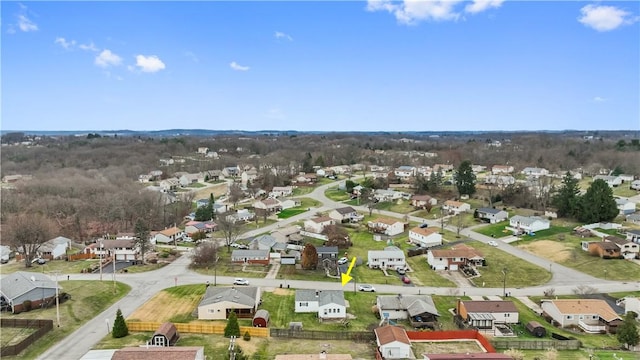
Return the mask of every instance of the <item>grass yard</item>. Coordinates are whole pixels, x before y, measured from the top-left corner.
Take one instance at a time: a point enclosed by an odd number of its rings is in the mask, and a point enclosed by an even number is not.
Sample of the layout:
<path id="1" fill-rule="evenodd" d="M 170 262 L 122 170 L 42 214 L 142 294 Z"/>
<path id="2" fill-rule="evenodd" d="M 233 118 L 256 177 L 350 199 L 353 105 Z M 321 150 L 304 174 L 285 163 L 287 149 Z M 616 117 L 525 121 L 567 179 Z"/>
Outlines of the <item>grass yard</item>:
<path id="1" fill-rule="evenodd" d="M 112 281 L 60 281 L 60 285 L 67 293 L 71 295 L 71 299 L 60 304 L 59 310 L 61 327 L 55 326 L 56 316 L 56 310 L 55 306 L 48 309 L 39 309 L 17 315 L 3 314 L 3 317 L 9 318 L 13 317 L 31 319 L 49 319 L 54 320 L 54 329 L 17 356 L 3 356 L 2 359 L 29 359 L 36 358 L 47 349 L 76 330 L 85 323 L 103 311 L 130 291 L 130 286 L 116 281 L 115 294 Z M 4 327 L 2 337 L 5 338 Z"/>
<path id="2" fill-rule="evenodd" d="M 602 259 L 596 256 L 591 255 L 585 251 L 581 250 L 581 242 L 585 239 L 572 235 L 566 234 L 563 240 L 541 239 L 542 240 L 522 241 L 518 242 L 517 246 L 529 252 L 596 277 L 611 280 L 636 280 L 640 278 L 640 266 L 632 262 L 620 259 Z"/>
<path id="3" fill-rule="evenodd" d="M 337 188 L 330 188 L 325 191 L 325 196 L 334 201 L 340 202 L 345 201 L 350 199 L 350 194 L 346 193 L 346 191 L 340 190 L 336 187 Z"/>
<path id="4" fill-rule="evenodd" d="M 291 208 L 293 209 L 288 209 L 280 211 L 276 216 L 280 219 L 286 219 L 303 213 L 307 211 L 307 209 L 301 209 Z"/>
<path id="5" fill-rule="evenodd" d="M 322 203 L 321 202 L 311 198 L 304 197 L 302 198 L 297 199 L 301 203 L 299 207 L 295 207 L 297 208 L 306 209 L 313 207 L 318 207 L 322 205 Z"/>
<path id="6" fill-rule="evenodd" d="M 629 185 L 627 184 L 623 184 L 623 185 L 613 188 L 613 194 L 614 196 L 627 197 L 632 197 L 639 194 L 638 190 L 631 189 Z"/>
<path id="7" fill-rule="evenodd" d="M 413 352 L 420 356 L 424 353 L 444 354 L 479 353 L 484 352 L 483 347 L 475 340 L 471 341 L 443 341 L 411 342 Z"/>
<path id="8" fill-rule="evenodd" d="M 197 319 L 192 316 L 193 311 L 197 306 L 205 292 L 206 288 L 206 284 L 198 284 L 196 285 L 185 285 L 166 289 L 158 293 L 151 299 L 131 314 L 127 319 L 132 321 L 153 322 L 189 322 Z"/>
<path id="9" fill-rule="evenodd" d="M 6 327 L 2 327 L 1 330 L 2 335 L 0 338 L 0 342 L 2 347 L 16 345 L 23 340 L 38 330 L 35 328 L 28 328 Z"/>
<path id="10" fill-rule="evenodd" d="M 130 266 L 126 268 L 128 273 L 138 273 L 142 272 L 153 271 L 161 268 L 169 264 L 167 263 L 159 263 L 155 264 L 135 265 Z"/>
<path id="11" fill-rule="evenodd" d="M 312 192 L 316 189 L 313 187 L 308 186 L 304 186 L 302 187 L 295 187 L 293 190 L 292 195 L 295 196 L 299 196 L 306 195 Z"/>
<path id="12" fill-rule="evenodd" d="M 231 263 L 230 258 L 231 253 L 224 249 L 220 252 L 220 258 L 216 268 L 214 271 L 214 267 L 191 269 L 194 271 L 201 274 L 207 275 L 213 278 L 215 275 L 220 276 L 230 276 L 248 278 L 264 278 L 272 265 L 265 266 L 259 265 L 248 265 L 243 272 L 243 265 L 233 264 Z"/>
<path id="13" fill-rule="evenodd" d="M 581 349 L 579 350 L 573 350 L 557 351 L 555 359 L 568 360 L 590 360 L 588 359 L 597 360 L 638 360 L 637 353 L 621 351 L 609 351 L 599 350 Z M 545 359 L 548 351 L 521 350 L 525 357 L 525 359 Z M 613 357 L 615 353 L 617 357 Z M 593 355 L 590 359 L 589 355 Z"/>
<path id="14" fill-rule="evenodd" d="M 99 260 L 97 259 L 92 259 L 90 260 L 79 260 L 75 261 L 55 260 L 47 261 L 45 265 L 34 264 L 30 267 L 26 268 L 23 261 L 17 262 L 15 261 L 7 264 L 3 264 L 0 266 L 0 270 L 4 275 L 18 271 L 38 272 L 47 273 L 53 271 L 60 271 L 60 275 L 74 274 L 81 273 L 84 269 L 88 269 L 98 264 Z"/>
<path id="15" fill-rule="evenodd" d="M 473 230 L 474 231 L 481 234 L 498 238 L 504 237 L 512 235 L 512 232 L 505 229 L 505 227 L 509 225 L 510 222 L 504 221 L 497 223 L 493 224 L 489 224 L 486 226 Z"/>
<path id="16" fill-rule="evenodd" d="M 190 188 L 202 188 L 208 186 L 206 185 L 201 183 L 195 182 L 197 183 L 193 183 L 187 186 Z"/>
<path id="17" fill-rule="evenodd" d="M 402 214 L 407 214 L 414 211 L 415 207 L 411 205 L 410 201 L 404 200 L 398 200 L 400 201 L 388 202 L 380 202 L 376 205 L 376 209 L 381 210 L 386 210 Z"/>
<path id="18" fill-rule="evenodd" d="M 432 219 L 439 218 L 441 215 L 441 206 L 439 205 L 435 205 L 428 213 L 427 210 L 420 210 L 415 212 L 411 214 L 413 216 L 422 218 L 427 219 Z"/>

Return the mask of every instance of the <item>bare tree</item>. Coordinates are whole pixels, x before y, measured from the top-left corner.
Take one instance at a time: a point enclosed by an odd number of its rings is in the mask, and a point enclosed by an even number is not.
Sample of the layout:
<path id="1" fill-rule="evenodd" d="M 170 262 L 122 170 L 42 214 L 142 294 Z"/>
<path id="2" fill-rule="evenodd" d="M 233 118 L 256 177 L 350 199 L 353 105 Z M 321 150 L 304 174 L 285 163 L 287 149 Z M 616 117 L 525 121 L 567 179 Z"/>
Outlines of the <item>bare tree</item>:
<path id="1" fill-rule="evenodd" d="M 223 213 L 219 218 L 217 222 L 218 227 L 219 231 L 223 234 L 225 245 L 230 249 L 231 244 L 233 244 L 237 238 L 240 233 L 240 226 L 235 222 L 228 218 L 229 213 Z"/>
<path id="2" fill-rule="evenodd" d="M 151 244 L 149 240 L 150 235 L 150 231 L 146 221 L 140 218 L 136 221 L 134 231 L 135 229 L 135 238 L 134 242 L 140 251 L 142 264 L 144 265 L 144 257 L 146 252 L 150 248 Z"/>
<path id="3" fill-rule="evenodd" d="M 215 266 L 219 258 L 219 250 L 218 245 L 214 242 L 205 242 L 196 247 L 193 252 L 191 266 L 197 268 L 202 268 L 211 266 Z"/>
<path id="4" fill-rule="evenodd" d="M 239 184 L 235 183 L 234 183 L 229 186 L 229 201 L 233 204 L 234 208 L 241 199 L 243 198 L 244 194 Z"/>
<path id="5" fill-rule="evenodd" d="M 14 216 L 8 219 L 5 237 L 9 239 L 9 243 L 16 249 L 22 252 L 25 258 L 25 267 L 32 267 L 31 263 L 42 244 L 50 240 L 56 229 L 55 222 L 38 213 L 29 214 L 23 213 Z"/>

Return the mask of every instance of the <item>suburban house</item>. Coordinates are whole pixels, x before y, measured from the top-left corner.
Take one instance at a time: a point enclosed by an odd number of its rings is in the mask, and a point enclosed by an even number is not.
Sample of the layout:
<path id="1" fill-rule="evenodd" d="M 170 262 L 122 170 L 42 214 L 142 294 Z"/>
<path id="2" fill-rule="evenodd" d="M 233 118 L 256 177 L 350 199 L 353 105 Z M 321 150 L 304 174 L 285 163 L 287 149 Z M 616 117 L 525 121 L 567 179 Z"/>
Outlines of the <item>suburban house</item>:
<path id="1" fill-rule="evenodd" d="M 416 168 L 412 166 L 400 166 L 394 170 L 394 175 L 398 178 L 404 180 L 406 180 L 416 175 Z"/>
<path id="2" fill-rule="evenodd" d="M 294 225 L 283 228 L 279 228 L 271 233 L 271 237 L 272 236 L 279 242 L 283 243 L 296 242 L 302 240 L 300 233 L 301 227 Z"/>
<path id="3" fill-rule="evenodd" d="M 456 312 L 465 323 L 480 330 L 495 330 L 495 325 L 511 325 L 519 323 L 519 313 L 514 303 L 510 301 L 479 301 L 457 300 Z"/>
<path id="4" fill-rule="evenodd" d="M 203 221 L 205 222 L 197 221 L 189 221 L 185 226 L 185 233 L 190 236 L 194 234 L 199 232 L 208 233 L 216 230 L 217 224 L 211 221 Z"/>
<path id="5" fill-rule="evenodd" d="M 618 209 L 620 213 L 620 215 L 626 215 L 633 214 L 636 210 L 636 204 L 633 202 L 626 199 L 620 198 L 616 198 L 615 201 Z"/>
<path id="6" fill-rule="evenodd" d="M 547 176 L 549 175 L 549 171 L 547 169 L 534 167 L 526 167 L 520 172 L 525 175 L 536 177 Z"/>
<path id="7" fill-rule="evenodd" d="M 382 250 L 368 250 L 368 266 L 371 268 L 393 269 L 400 268 L 404 268 L 406 264 L 404 252 L 396 246 L 389 246 Z"/>
<path id="8" fill-rule="evenodd" d="M 247 250 L 237 249 L 232 251 L 231 258 L 231 262 L 236 264 L 253 265 L 268 265 L 270 261 L 270 250 Z"/>
<path id="9" fill-rule="evenodd" d="M 478 218 L 483 220 L 492 224 L 500 222 L 508 219 L 508 213 L 503 210 L 492 208 L 477 208 L 477 214 Z"/>
<path id="10" fill-rule="evenodd" d="M 318 354 L 292 354 L 276 355 L 274 360 L 351 360 L 354 358 L 349 354 L 343 354 L 327 353 L 324 349 Z"/>
<path id="11" fill-rule="evenodd" d="M 256 237 L 250 242 L 249 247 L 250 249 L 255 250 L 264 250 L 271 251 L 271 249 L 277 242 L 276 238 L 270 235 L 261 235 Z"/>
<path id="12" fill-rule="evenodd" d="M 42 244 L 39 248 L 37 252 L 40 257 L 48 259 L 59 259 L 66 254 L 67 249 L 71 247 L 72 240 L 61 236 L 59 236 Z"/>
<path id="13" fill-rule="evenodd" d="M 240 175 L 240 168 L 237 166 L 230 166 L 232 167 L 227 167 L 223 168 L 222 173 L 223 176 L 226 177 L 235 177 Z"/>
<path id="14" fill-rule="evenodd" d="M 358 214 L 354 208 L 347 206 L 348 207 L 337 208 L 333 210 L 329 213 L 329 217 L 333 219 L 337 222 L 354 222 L 361 221 L 365 216 Z"/>
<path id="15" fill-rule="evenodd" d="M 319 320 L 346 319 L 346 303 L 344 297 L 344 292 L 341 290 L 296 290 L 295 295 L 295 313 L 317 313 Z"/>
<path id="16" fill-rule="evenodd" d="M 168 178 L 160 181 L 159 186 L 162 192 L 167 192 L 176 190 L 180 184 L 180 182 L 177 178 L 173 177 L 174 178 Z"/>
<path id="17" fill-rule="evenodd" d="M 383 359 L 415 359 L 411 347 L 411 343 L 404 328 L 395 326 L 387 325 L 388 326 L 379 327 L 373 330 L 376 336 L 376 342 L 379 352 Z"/>
<path id="18" fill-rule="evenodd" d="M 135 261 L 138 256 L 138 248 L 134 240 L 118 239 L 120 240 L 98 240 L 94 245 L 92 253 L 99 255 L 101 250 L 103 256 L 107 257 L 114 258 L 118 261 Z M 98 250 L 95 248 L 102 248 Z"/>
<path id="19" fill-rule="evenodd" d="M 429 250 L 427 254 L 427 262 L 433 270 L 451 270 L 455 271 L 465 266 L 484 266 L 484 257 L 482 253 L 475 249 L 465 245 L 457 245 L 456 247 L 446 250 Z"/>
<path id="20" fill-rule="evenodd" d="M 407 193 L 402 192 L 391 189 L 376 189 L 373 194 L 374 199 L 375 199 L 379 202 L 387 202 L 399 200 L 411 195 Z"/>
<path id="21" fill-rule="evenodd" d="M 430 228 L 422 227 L 418 226 L 413 228 L 409 231 L 409 242 L 413 244 L 417 245 L 421 247 L 431 247 L 443 244 L 442 243 L 442 236 L 439 232 L 437 228 Z"/>
<path id="22" fill-rule="evenodd" d="M 635 243 L 639 243 L 640 245 L 640 230 L 627 230 L 626 233 L 626 239 L 631 241 Z"/>
<path id="23" fill-rule="evenodd" d="M 544 317 L 551 318 L 559 327 L 577 326 L 587 333 L 599 333 L 603 331 L 615 333 L 617 326 L 621 325 L 622 320 L 606 301 L 599 299 L 558 299 L 554 300 L 542 300 L 541 305 Z"/>
<path id="24" fill-rule="evenodd" d="M 226 219 L 234 223 L 240 222 L 242 221 L 247 222 L 253 220 L 255 217 L 255 213 L 250 211 L 247 209 L 240 209 L 235 213 L 233 213 L 226 216 Z"/>
<path id="25" fill-rule="evenodd" d="M 165 322 L 159 327 L 153 335 L 149 345 L 158 346 L 174 346 L 180 337 L 180 336 L 174 323 L 169 322 Z"/>
<path id="26" fill-rule="evenodd" d="M 618 176 L 601 175 L 597 175 L 593 177 L 593 181 L 598 180 L 603 180 L 611 187 L 616 187 L 622 184 L 622 179 Z"/>
<path id="27" fill-rule="evenodd" d="M 469 211 L 471 208 L 469 204 L 457 201 L 449 200 L 448 200 L 443 203 L 442 209 L 446 211 L 450 214 L 456 215 L 465 212 Z"/>
<path id="28" fill-rule="evenodd" d="M 278 200 L 274 198 L 267 198 L 267 199 L 256 201 L 253 205 L 254 209 L 258 210 L 259 209 L 267 212 L 268 213 L 277 212 L 282 210 L 282 206 L 279 200 Z"/>
<path id="29" fill-rule="evenodd" d="M 217 287 L 209 286 L 197 308 L 198 320 L 226 320 L 231 312 L 235 312 L 238 318 L 253 318 L 261 299 L 260 291 L 260 287 Z"/>
<path id="30" fill-rule="evenodd" d="M 417 208 L 424 208 L 428 206 L 426 205 L 433 206 L 437 205 L 437 199 L 430 197 L 432 196 L 426 195 L 413 195 L 411 198 L 411 205 Z"/>
<path id="31" fill-rule="evenodd" d="M 631 189 L 636 190 L 640 190 L 640 180 L 635 180 L 631 182 L 630 187 Z"/>
<path id="32" fill-rule="evenodd" d="M 222 176 L 222 171 L 220 170 L 208 170 L 204 172 L 204 174 L 206 181 L 219 181 Z M 218 155 L 214 156 L 217 157 L 217 156 Z"/>
<path id="33" fill-rule="evenodd" d="M 546 219 L 540 217 L 534 216 L 524 217 L 526 216 L 515 215 L 509 219 L 509 227 L 506 229 L 513 231 L 516 235 L 523 234 L 529 234 L 534 233 L 541 230 L 550 229 L 550 221 Z"/>
<path id="34" fill-rule="evenodd" d="M 628 297 L 623 298 L 624 302 L 625 314 L 631 311 L 635 312 L 636 314 L 640 314 L 640 297 L 626 296 Z"/>
<path id="35" fill-rule="evenodd" d="M 620 255 L 625 259 L 640 259 L 640 244 L 635 243 L 629 240 L 628 240 L 614 236 L 607 236 L 603 238 L 603 241 L 613 243 L 617 245 L 620 251 Z"/>
<path id="36" fill-rule="evenodd" d="M 455 170 L 454 169 L 454 166 L 451 164 L 435 164 L 433 167 L 433 171 L 436 172 L 440 172 L 444 173 Z"/>
<path id="37" fill-rule="evenodd" d="M 56 293 L 56 281 L 41 273 L 33 272 L 25 272 L 19 271 L 14 273 L 6 274 L 0 281 L 0 296 L 2 303 L 6 303 L 11 309 L 12 313 L 19 313 L 26 310 L 24 306 L 28 306 L 32 309 L 40 307 L 42 303 L 55 299 Z M 59 293 L 62 288 L 58 288 Z"/>
<path id="38" fill-rule="evenodd" d="M 515 184 L 515 179 L 513 176 L 505 175 L 487 175 L 484 179 L 484 184 L 495 185 L 499 187 L 505 187 L 509 185 Z"/>
<path id="39" fill-rule="evenodd" d="M 634 213 L 626 216 L 626 221 L 635 224 L 640 224 L 640 213 Z"/>
<path id="40" fill-rule="evenodd" d="M 404 223 L 396 219 L 388 218 L 379 218 L 368 222 L 368 229 L 376 233 L 380 233 L 384 234 L 388 236 L 394 236 L 400 234 L 404 232 Z"/>
<path id="41" fill-rule="evenodd" d="M 183 175 L 179 178 L 179 182 L 181 187 L 186 187 L 192 184 L 194 184 L 200 182 L 204 182 L 204 175 L 201 173 L 188 173 Z"/>
<path id="42" fill-rule="evenodd" d="M 147 183 L 151 181 L 152 177 L 151 175 L 147 174 L 140 174 L 138 178 L 138 181 L 142 183 Z"/>
<path id="43" fill-rule="evenodd" d="M 331 218 L 327 216 L 322 216 L 314 218 L 305 220 L 304 225 L 305 231 L 318 234 L 323 232 L 325 226 L 334 225 L 335 221 Z"/>
<path id="44" fill-rule="evenodd" d="M 164 243 L 162 244 L 173 243 L 179 239 L 183 237 L 184 233 L 182 230 L 174 226 L 174 227 L 162 230 L 156 233 L 155 238 L 155 244 Z"/>
<path id="45" fill-rule="evenodd" d="M 200 346 L 173 346 L 169 347 L 147 346 L 139 346 L 135 347 L 127 347 L 115 350 L 113 350 L 113 355 L 108 359 L 113 360 L 155 360 L 160 359 L 183 360 L 205 360 L 204 347 Z M 90 352 L 98 352 L 102 353 L 110 350 L 91 350 Z M 96 354 L 96 357 L 92 357 L 89 359 L 94 359 L 98 358 L 102 359 L 101 355 Z"/>
<path id="46" fill-rule="evenodd" d="M 283 187 L 278 186 L 274 186 L 271 192 L 269 193 L 269 197 L 275 198 L 282 197 L 287 197 L 292 195 L 293 193 L 293 187 L 291 186 L 281 186 Z"/>
<path id="47" fill-rule="evenodd" d="M 430 295 L 405 295 L 399 294 L 397 295 L 381 295 L 376 297 L 376 305 L 381 319 L 392 320 L 406 320 L 415 321 L 418 317 L 425 322 L 436 322 L 439 314 Z"/>
<path id="48" fill-rule="evenodd" d="M 494 165 L 491 170 L 492 174 L 496 175 L 499 174 L 509 174 L 513 172 L 514 172 L 514 167 L 509 165 Z"/>
<path id="49" fill-rule="evenodd" d="M 318 257 L 318 262 L 320 263 L 326 260 L 329 260 L 334 262 L 338 260 L 338 256 L 339 250 L 337 246 L 330 246 L 328 247 L 317 247 L 316 250 Z"/>
<path id="50" fill-rule="evenodd" d="M 620 248 L 615 242 L 603 241 L 596 241 L 592 242 L 582 242 L 582 249 L 588 251 L 592 255 L 598 256 L 604 259 L 619 258 L 621 257 L 621 253 Z"/>

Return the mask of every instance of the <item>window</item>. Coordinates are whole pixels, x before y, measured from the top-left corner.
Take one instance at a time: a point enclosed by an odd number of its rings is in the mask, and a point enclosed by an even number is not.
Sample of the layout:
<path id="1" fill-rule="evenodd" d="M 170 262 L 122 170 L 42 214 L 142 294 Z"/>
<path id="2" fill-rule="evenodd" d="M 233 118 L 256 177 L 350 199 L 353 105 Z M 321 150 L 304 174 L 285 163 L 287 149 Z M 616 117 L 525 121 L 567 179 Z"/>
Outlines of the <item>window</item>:
<path id="1" fill-rule="evenodd" d="M 573 318 L 573 316 L 571 315 L 567 315 L 566 318 L 568 320 L 572 320 Z"/>

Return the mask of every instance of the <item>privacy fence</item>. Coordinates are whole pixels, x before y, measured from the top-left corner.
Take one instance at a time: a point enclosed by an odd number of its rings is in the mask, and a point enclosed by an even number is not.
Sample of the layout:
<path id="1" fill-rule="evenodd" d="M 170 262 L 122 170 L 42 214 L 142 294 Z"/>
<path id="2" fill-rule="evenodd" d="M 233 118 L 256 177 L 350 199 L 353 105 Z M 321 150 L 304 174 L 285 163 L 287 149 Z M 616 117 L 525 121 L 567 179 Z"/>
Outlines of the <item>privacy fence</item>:
<path id="1" fill-rule="evenodd" d="M 0 327 L 4 329 L 9 328 L 36 329 L 35 331 L 20 341 L 14 344 L 4 345 L 0 348 L 0 357 L 17 355 L 48 332 L 53 329 L 53 320 L 16 319 L 10 319 L 2 318 L 0 321 Z M 3 334 L 3 337 L 9 335 Z M 5 343 L 4 338 L 2 343 Z"/>
<path id="2" fill-rule="evenodd" d="M 183 323 L 174 323 L 178 332 L 187 333 L 214 334 L 224 334 L 225 325 L 213 324 Z M 155 332 L 163 324 L 158 322 L 139 322 L 127 321 L 127 324 L 129 331 L 150 332 Z M 252 337 L 269 337 L 269 329 L 267 328 L 252 327 L 240 326 L 240 334 L 244 335 L 247 330 Z"/>

